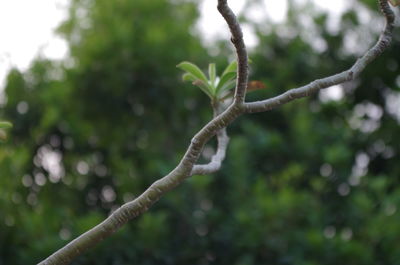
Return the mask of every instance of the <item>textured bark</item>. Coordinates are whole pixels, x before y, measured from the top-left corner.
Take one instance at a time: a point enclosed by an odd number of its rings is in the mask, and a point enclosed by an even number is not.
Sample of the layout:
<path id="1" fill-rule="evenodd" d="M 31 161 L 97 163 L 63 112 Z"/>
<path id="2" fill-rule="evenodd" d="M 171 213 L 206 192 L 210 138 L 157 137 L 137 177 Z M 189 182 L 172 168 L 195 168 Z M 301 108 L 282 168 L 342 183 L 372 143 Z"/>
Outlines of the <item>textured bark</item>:
<path id="1" fill-rule="evenodd" d="M 343 72 L 321 79 L 316 80 L 307 85 L 297 88 L 292 89 L 276 97 L 260 101 L 248 103 L 245 103 L 245 108 L 247 113 L 262 112 L 270 110 L 296 99 L 308 96 L 315 93 L 321 89 L 327 88 L 336 85 L 353 80 L 364 70 L 366 66 L 383 53 L 385 49 L 389 47 L 392 40 L 392 33 L 394 25 L 395 16 L 386 0 L 379 0 L 379 6 L 386 19 L 386 22 L 384 30 L 377 43 L 360 58 L 355 63 L 351 68 Z"/>
<path id="2" fill-rule="evenodd" d="M 226 127 L 217 132 L 217 137 L 218 145 L 216 153 L 212 156 L 211 160 L 208 164 L 202 165 L 194 165 L 190 176 L 196 175 L 200 175 L 211 174 L 219 170 L 226 155 L 226 151 L 229 143 L 229 138 L 226 131 Z M 220 102 L 212 103 L 214 118 L 218 116 L 222 111 L 222 107 Z"/>
<path id="3" fill-rule="evenodd" d="M 243 34 L 241 28 L 235 15 L 229 7 L 226 0 L 218 0 L 218 10 L 224 18 L 228 25 L 232 35 L 231 40 L 235 48 L 237 54 L 238 70 L 236 88 L 234 98 L 234 102 L 239 104 L 244 102 L 245 98 L 246 91 L 248 79 L 248 61 L 247 52 L 243 38 Z"/>
<path id="4" fill-rule="evenodd" d="M 123 205 L 114 212 L 104 221 L 72 241 L 68 244 L 54 253 L 39 264 L 68 264 L 79 255 L 113 233 L 130 220 L 148 210 L 163 194 L 177 186 L 190 175 L 209 174 L 219 170 L 224 159 L 229 140 L 225 128 L 236 119 L 240 114 L 267 111 L 287 103 L 295 99 L 308 96 L 321 89 L 352 80 L 360 74 L 365 68 L 370 63 L 381 54 L 391 44 L 394 19 L 394 15 L 388 4 L 388 0 L 378 0 L 382 12 L 386 19 L 386 26 L 377 43 L 360 58 L 355 63 L 350 69 L 335 75 L 314 81 L 307 85 L 292 89 L 276 97 L 256 102 L 248 103 L 244 102 L 248 77 L 248 64 L 247 53 L 241 29 L 236 17 L 227 4 L 227 0 L 218 0 L 218 10 L 224 18 L 229 26 L 232 36 L 231 40 L 236 49 L 238 65 L 237 82 L 233 103 L 225 110 L 220 113 L 219 106 L 214 106 L 214 118 L 207 124 L 193 137 L 187 150 L 177 167 L 164 177 L 156 181 L 136 199 Z M 208 164 L 202 165 L 195 165 L 205 144 L 217 134 L 218 144 L 217 152 Z"/>

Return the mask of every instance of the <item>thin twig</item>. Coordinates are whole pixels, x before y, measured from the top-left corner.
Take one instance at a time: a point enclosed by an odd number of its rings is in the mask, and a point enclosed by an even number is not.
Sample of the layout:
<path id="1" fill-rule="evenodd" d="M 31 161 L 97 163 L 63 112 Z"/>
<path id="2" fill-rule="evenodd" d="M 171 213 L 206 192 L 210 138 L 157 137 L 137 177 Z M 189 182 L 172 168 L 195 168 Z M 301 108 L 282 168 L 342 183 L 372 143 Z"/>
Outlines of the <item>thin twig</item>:
<path id="1" fill-rule="evenodd" d="M 308 85 L 290 90 L 283 94 L 274 98 L 252 103 L 244 103 L 248 74 L 247 54 L 240 26 L 235 16 L 228 6 L 226 0 L 218 0 L 218 9 L 228 24 L 232 34 L 232 41 L 236 49 L 238 64 L 238 73 L 237 84 L 234 101 L 225 111 L 215 117 L 194 136 L 185 154 L 177 167 L 164 177 L 153 183 L 147 190 L 134 200 L 123 205 L 101 223 L 75 239 L 40 263 L 42 265 L 68 264 L 79 255 L 115 232 L 126 223 L 144 212 L 158 200 L 163 194 L 177 186 L 194 172 L 199 171 L 199 167 L 193 167 L 206 143 L 217 133 L 222 131 L 240 115 L 247 112 L 255 112 L 266 111 L 298 98 L 304 97 L 324 88 L 354 79 L 368 64 L 382 53 L 389 45 L 392 39 L 392 35 L 394 16 L 386 0 L 377 0 L 386 19 L 386 27 L 377 44 L 355 63 L 351 69 L 336 75 L 315 81 Z M 219 140 L 219 145 L 215 160 L 212 159 L 211 163 L 221 161 L 225 155 L 226 146 L 222 146 L 225 136 L 221 133 Z M 213 164 L 206 170 L 217 168 Z"/>
<path id="2" fill-rule="evenodd" d="M 241 104 L 244 102 L 248 80 L 248 60 L 246 47 L 243 38 L 243 34 L 239 23 L 235 15 L 229 7 L 226 0 L 218 0 L 218 10 L 223 17 L 227 23 L 231 32 L 231 41 L 235 47 L 237 56 L 237 60 L 238 64 L 236 88 L 235 90 L 234 101 L 237 104 Z"/>
<path id="3" fill-rule="evenodd" d="M 392 41 L 392 33 L 394 26 L 394 22 L 395 16 L 388 4 L 387 0 L 379 0 L 380 8 L 386 19 L 386 23 L 385 28 L 377 43 L 360 58 L 359 58 L 351 68 L 343 72 L 321 79 L 316 80 L 302 87 L 291 89 L 280 95 L 273 98 L 255 102 L 245 103 L 245 108 L 247 113 L 262 112 L 268 111 L 287 103 L 293 100 L 308 96 L 315 93 L 321 89 L 327 88 L 336 85 L 353 80 L 365 69 L 365 67 L 380 55 L 389 47 Z"/>
<path id="4" fill-rule="evenodd" d="M 211 160 L 208 164 L 194 165 L 191 173 L 190 174 L 191 176 L 196 175 L 200 175 L 211 174 L 217 172 L 221 167 L 222 163 L 224 160 L 226 155 L 226 151 L 229 143 L 229 138 L 226 131 L 226 127 L 217 132 L 217 138 L 218 144 L 216 153 L 212 156 Z M 222 110 L 221 103 L 220 101 L 212 103 L 214 118 L 218 116 Z"/>

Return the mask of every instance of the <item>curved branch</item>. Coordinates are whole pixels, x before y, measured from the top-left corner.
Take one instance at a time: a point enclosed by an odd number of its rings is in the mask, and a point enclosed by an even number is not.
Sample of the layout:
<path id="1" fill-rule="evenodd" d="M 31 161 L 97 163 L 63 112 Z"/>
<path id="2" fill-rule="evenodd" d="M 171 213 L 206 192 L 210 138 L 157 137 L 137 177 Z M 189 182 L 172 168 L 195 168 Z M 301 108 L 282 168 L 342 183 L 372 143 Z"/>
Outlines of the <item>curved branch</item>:
<path id="1" fill-rule="evenodd" d="M 213 155 L 211 160 L 208 164 L 198 165 L 194 165 L 194 166 L 191 173 L 190 174 L 191 176 L 196 175 L 202 175 L 211 174 L 217 172 L 221 167 L 223 161 L 224 161 L 226 154 L 227 147 L 229 143 L 229 138 L 226 132 L 225 128 L 223 129 L 217 133 L 218 145 L 217 152 Z"/>
<path id="2" fill-rule="evenodd" d="M 218 0 L 218 10 L 225 20 L 228 25 L 232 35 L 231 40 L 236 50 L 238 66 L 237 75 L 236 90 L 235 88 L 234 102 L 237 104 L 241 104 L 244 102 L 248 80 L 248 60 L 246 47 L 243 38 L 243 34 L 241 28 L 235 15 L 229 7 L 226 0 Z"/>
<path id="3" fill-rule="evenodd" d="M 134 200 L 123 205 L 114 212 L 100 224 L 81 235 L 40 263 L 38 265 L 53 265 L 68 264 L 76 257 L 88 249 L 101 241 L 118 230 L 122 226 L 130 220 L 138 216 L 144 212 L 157 201 L 161 198 L 162 195 L 179 185 L 184 180 L 191 175 L 194 163 L 197 161 L 205 143 L 219 131 L 225 128 L 244 111 L 242 107 L 241 109 L 238 105 L 232 104 L 221 114 L 216 117 L 201 129 L 192 139 L 189 147 L 178 166 L 167 175 L 153 183 L 150 187 Z"/>
<path id="4" fill-rule="evenodd" d="M 322 79 L 318 79 L 312 82 L 307 85 L 289 90 L 286 92 L 273 98 L 255 102 L 245 103 L 245 110 L 247 113 L 251 113 L 268 111 L 287 103 L 293 100 L 308 96 L 322 89 L 353 80 L 365 69 L 365 67 L 380 55 L 389 47 L 392 41 L 392 33 L 394 26 L 394 22 L 395 16 L 389 5 L 387 0 L 378 0 L 379 2 L 380 8 L 386 19 L 386 23 L 385 28 L 380 37 L 377 43 L 360 58 L 356 62 L 351 68 L 343 72 Z"/>
<path id="5" fill-rule="evenodd" d="M 40 263 L 39 265 L 50 265 L 68 264 L 76 257 L 88 249 L 101 241 L 118 230 L 122 226 L 130 220 L 138 216 L 144 212 L 158 200 L 163 194 L 177 186 L 185 179 L 191 175 L 193 165 L 197 160 L 205 143 L 219 130 L 224 128 L 244 111 L 232 104 L 227 110 L 207 124 L 192 140 L 188 149 L 178 166 L 167 175 L 153 183 L 147 190 L 134 200 L 123 205 L 101 223 L 75 239 Z"/>
<path id="6" fill-rule="evenodd" d="M 388 47 L 391 42 L 394 16 L 386 0 L 379 0 L 381 9 L 385 16 L 387 24 L 379 42 L 349 70 L 331 77 L 315 81 L 306 86 L 291 90 L 275 98 L 253 103 L 244 103 L 248 74 L 247 54 L 240 27 L 235 16 L 228 6 L 225 0 L 218 0 L 218 8 L 228 24 L 232 34 L 232 41 L 236 49 L 238 64 L 238 73 L 237 84 L 234 101 L 225 111 L 215 117 L 194 136 L 185 154 L 177 167 L 167 175 L 153 183 L 147 190 L 134 200 L 123 205 L 101 223 L 80 236 L 38 264 L 68 264 L 76 257 L 102 240 L 115 232 L 126 223 L 144 212 L 158 200 L 165 193 L 177 186 L 194 172 L 206 171 L 211 172 L 219 167 L 224 157 L 227 144 L 227 137 L 224 133 L 224 129 L 240 115 L 246 112 L 253 112 L 266 111 L 298 98 L 306 96 L 320 89 L 353 79 L 374 59 L 378 56 Z M 218 151 L 210 164 L 194 166 L 205 144 L 218 133 L 219 143 Z"/>
<path id="7" fill-rule="evenodd" d="M 212 156 L 211 161 L 207 164 L 198 165 L 194 165 L 190 176 L 196 175 L 200 175 L 211 174 L 218 171 L 221 167 L 222 163 L 224 160 L 226 155 L 226 151 L 229 143 L 229 138 L 226 131 L 226 127 L 217 132 L 217 139 L 218 143 L 217 152 Z M 221 110 L 221 103 L 217 102 L 212 103 L 214 118 L 220 114 Z"/>

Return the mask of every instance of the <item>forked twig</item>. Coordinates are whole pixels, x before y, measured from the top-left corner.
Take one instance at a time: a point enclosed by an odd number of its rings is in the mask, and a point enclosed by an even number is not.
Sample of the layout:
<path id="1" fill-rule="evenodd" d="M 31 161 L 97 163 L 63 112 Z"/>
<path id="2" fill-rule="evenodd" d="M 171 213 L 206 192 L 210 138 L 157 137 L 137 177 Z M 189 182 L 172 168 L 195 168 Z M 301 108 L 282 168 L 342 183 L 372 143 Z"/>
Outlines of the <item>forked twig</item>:
<path id="1" fill-rule="evenodd" d="M 276 97 L 256 102 L 244 103 L 248 76 L 248 64 L 246 48 L 244 44 L 242 31 L 237 19 L 229 7 L 226 0 L 218 0 L 218 10 L 225 19 L 230 29 L 232 36 L 231 40 L 236 49 L 238 65 L 236 90 L 233 103 L 224 111 L 215 117 L 194 136 L 185 154 L 179 164 L 167 175 L 153 183 L 150 187 L 134 200 L 123 205 L 114 212 L 104 221 L 72 241 L 40 263 L 41 265 L 68 264 L 75 258 L 91 247 L 112 234 L 130 220 L 143 213 L 159 199 L 163 194 L 177 186 L 188 177 L 194 174 L 206 174 L 214 172 L 219 169 L 224 158 L 228 141 L 225 129 L 231 123 L 241 114 L 248 113 L 267 111 L 296 99 L 310 95 L 321 89 L 352 80 L 362 72 L 368 64 L 380 55 L 391 44 L 394 19 L 394 15 L 390 8 L 387 0 L 378 0 L 382 12 L 386 19 L 386 26 L 377 43 L 348 70 L 335 75 L 314 81 L 307 85 L 292 89 Z M 218 149 L 211 162 L 205 165 L 195 165 L 204 146 L 214 135 L 218 135 Z"/>

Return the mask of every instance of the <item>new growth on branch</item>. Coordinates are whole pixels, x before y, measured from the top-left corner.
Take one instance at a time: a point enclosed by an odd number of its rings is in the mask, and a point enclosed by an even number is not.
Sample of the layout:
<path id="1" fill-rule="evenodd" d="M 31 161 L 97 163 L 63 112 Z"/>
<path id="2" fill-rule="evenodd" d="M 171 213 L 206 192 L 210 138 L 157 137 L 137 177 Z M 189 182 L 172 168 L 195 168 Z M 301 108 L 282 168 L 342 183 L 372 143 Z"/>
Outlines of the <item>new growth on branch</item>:
<path id="1" fill-rule="evenodd" d="M 211 64 L 209 68 L 209 78 L 193 64 L 186 62 L 181 63 L 177 66 L 187 72 L 184 76 L 184 80 L 192 82 L 211 98 L 214 116 L 191 140 L 189 147 L 178 165 L 168 174 L 155 182 L 137 198 L 123 205 L 115 211 L 104 221 L 72 241 L 68 244 L 51 255 L 40 263 L 41 265 L 68 264 L 87 250 L 114 233 L 130 220 L 140 215 L 146 211 L 167 192 L 176 187 L 187 178 L 194 175 L 210 174 L 219 170 L 224 158 L 229 141 L 226 131 L 227 126 L 233 122 L 238 116 L 248 113 L 263 112 L 273 109 L 296 99 L 311 95 L 322 89 L 355 79 L 366 67 L 370 63 L 383 53 L 391 44 L 395 16 L 389 5 L 389 1 L 394 6 L 400 5 L 400 0 L 378 0 L 380 9 L 386 21 L 384 29 L 377 43 L 355 62 L 353 66 L 342 72 L 312 82 L 306 85 L 289 90 L 282 94 L 274 97 L 255 102 L 245 102 L 246 91 L 248 87 L 248 59 L 246 47 L 243 38 L 243 34 L 237 18 L 228 5 L 227 0 L 218 0 L 218 10 L 225 20 L 231 33 L 231 39 L 236 51 L 236 62 L 230 64 L 217 80 L 215 65 Z M 201 165 L 196 163 L 206 143 L 214 136 L 217 136 L 218 146 L 216 153 L 208 164 Z M 234 85 L 235 87 L 232 103 L 225 109 L 219 103 L 230 90 Z"/>

